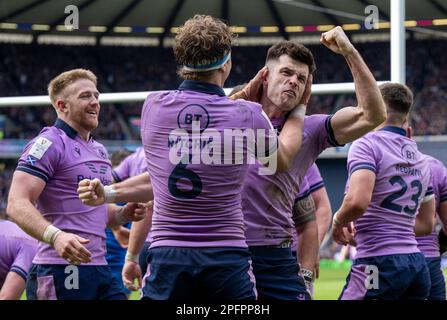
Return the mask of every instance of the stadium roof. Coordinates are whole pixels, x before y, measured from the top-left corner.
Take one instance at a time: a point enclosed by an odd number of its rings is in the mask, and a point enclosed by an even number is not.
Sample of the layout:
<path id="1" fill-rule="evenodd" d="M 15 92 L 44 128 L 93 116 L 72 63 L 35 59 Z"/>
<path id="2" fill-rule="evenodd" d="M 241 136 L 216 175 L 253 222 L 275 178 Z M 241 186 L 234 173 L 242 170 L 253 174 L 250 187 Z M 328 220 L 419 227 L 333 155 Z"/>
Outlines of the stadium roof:
<path id="1" fill-rule="evenodd" d="M 365 30 L 364 20 L 369 13 L 365 13 L 365 8 L 371 4 L 377 7 L 381 23 L 380 29 L 371 32 L 389 32 L 390 0 L 213 0 L 13 0 L 0 0 L 0 32 L 12 34 L 17 33 L 36 36 L 45 35 L 90 35 L 98 40 L 106 36 L 125 36 L 153 38 L 160 42 L 175 33 L 175 28 L 196 13 L 208 14 L 225 19 L 241 37 L 250 36 L 277 36 L 288 38 L 292 35 L 325 31 L 334 25 L 343 25 L 345 29 L 353 32 Z M 423 32 L 434 32 L 440 35 L 447 35 L 444 31 L 447 27 L 447 0 L 406 0 L 406 16 L 407 26 Z M 70 5 L 76 6 L 79 12 L 79 30 L 68 30 L 64 25 L 66 18 L 71 14 Z"/>

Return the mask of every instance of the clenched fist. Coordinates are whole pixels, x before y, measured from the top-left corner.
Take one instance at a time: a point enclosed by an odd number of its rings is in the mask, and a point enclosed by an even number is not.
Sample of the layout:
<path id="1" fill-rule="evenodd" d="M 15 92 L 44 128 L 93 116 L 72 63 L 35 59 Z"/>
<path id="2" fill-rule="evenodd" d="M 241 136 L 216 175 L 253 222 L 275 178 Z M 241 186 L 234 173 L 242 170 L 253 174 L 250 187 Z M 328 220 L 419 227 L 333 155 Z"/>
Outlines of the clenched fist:
<path id="1" fill-rule="evenodd" d="M 350 54 L 356 50 L 340 26 L 336 27 L 322 34 L 320 38 L 320 42 L 334 52 L 342 55 L 346 56 Z"/>

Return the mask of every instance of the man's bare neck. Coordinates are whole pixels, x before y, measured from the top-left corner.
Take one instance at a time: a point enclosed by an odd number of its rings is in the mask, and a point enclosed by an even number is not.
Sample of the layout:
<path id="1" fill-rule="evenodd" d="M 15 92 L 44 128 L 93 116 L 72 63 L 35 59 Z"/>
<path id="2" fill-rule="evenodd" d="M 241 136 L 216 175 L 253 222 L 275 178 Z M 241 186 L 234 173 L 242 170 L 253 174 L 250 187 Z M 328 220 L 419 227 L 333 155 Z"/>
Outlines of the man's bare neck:
<path id="1" fill-rule="evenodd" d="M 286 112 L 282 110 L 277 106 L 265 95 L 263 95 L 261 99 L 261 103 L 263 110 L 271 120 L 273 118 L 278 118 L 285 115 L 288 112 Z"/>

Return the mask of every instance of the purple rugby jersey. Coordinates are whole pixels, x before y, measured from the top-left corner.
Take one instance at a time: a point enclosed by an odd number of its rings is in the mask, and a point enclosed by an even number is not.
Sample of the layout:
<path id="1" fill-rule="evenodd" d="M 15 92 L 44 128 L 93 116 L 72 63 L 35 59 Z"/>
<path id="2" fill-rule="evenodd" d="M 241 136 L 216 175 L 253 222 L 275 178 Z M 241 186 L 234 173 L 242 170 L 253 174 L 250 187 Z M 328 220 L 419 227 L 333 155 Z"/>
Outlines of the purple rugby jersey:
<path id="1" fill-rule="evenodd" d="M 324 187 L 324 182 L 319 170 L 315 162 L 308 170 L 304 179 L 300 187 L 300 191 L 298 195 L 295 200 L 295 203 L 303 198 L 308 196 L 320 188 Z M 292 251 L 297 251 L 298 241 L 297 233 L 295 227 L 292 232 L 293 232 L 292 243 L 291 248 L 292 246 Z"/>
<path id="2" fill-rule="evenodd" d="M 44 128 L 39 135 L 28 143 L 21 156 L 16 170 L 22 171 L 35 176 L 45 181 L 46 185 L 37 202 L 37 208 L 44 218 L 63 231 L 73 233 L 90 240 L 85 246 L 92 254 L 92 261 L 87 265 L 106 265 L 105 254 L 106 250 L 105 243 L 105 230 L 108 220 L 107 204 L 96 207 L 84 205 L 78 197 L 77 190 L 78 182 L 84 179 L 90 179 L 99 178 L 104 185 L 108 185 L 112 182 L 111 165 L 106 150 L 103 145 L 97 142 L 92 138 L 87 142 L 82 139 L 73 128 L 59 118 L 53 126 Z M 66 265 L 69 263 L 57 254 L 55 249 L 48 244 L 40 242 L 38 252 L 33 260 L 34 264 L 59 264 Z"/>
<path id="3" fill-rule="evenodd" d="M 309 169 L 306 174 L 306 177 L 308 181 L 309 185 L 310 193 L 312 193 L 317 190 L 324 187 L 324 181 L 319 170 L 318 166 L 314 163 Z"/>
<path id="4" fill-rule="evenodd" d="M 242 198 L 242 205 L 247 228 L 246 233 L 248 246 L 255 246 L 278 245 L 291 241 L 294 224 L 292 218 L 292 212 L 295 198 L 299 192 L 299 188 L 307 171 L 315 161 L 318 156 L 324 149 L 338 145 L 335 140 L 330 121 L 331 115 L 312 115 L 305 118 L 302 143 L 301 148 L 294 160 L 291 168 L 286 172 L 263 176 L 258 174 L 257 169 L 260 164 L 250 167 L 244 186 Z M 284 124 L 284 118 L 280 119 L 272 119 L 273 125 L 279 129 Z"/>
<path id="5" fill-rule="evenodd" d="M 0 288 L 2 287 L 8 273 L 10 272 L 14 272 L 21 276 L 26 281 L 30 267 L 31 267 L 33 259 L 37 251 L 38 241 L 27 234 L 13 222 L 5 220 L 0 220 Z"/>
<path id="6" fill-rule="evenodd" d="M 436 212 L 439 212 L 440 204 L 445 201 L 447 201 L 447 170 L 441 161 L 430 156 L 426 155 L 428 159 L 430 166 L 432 177 L 433 192 L 434 192 L 436 204 Z M 435 227 L 432 233 L 429 235 L 421 237 L 415 237 L 418 243 L 418 247 L 425 257 L 429 258 L 438 257 L 440 256 L 437 227 Z"/>
<path id="7" fill-rule="evenodd" d="M 193 152 L 192 145 L 198 150 L 216 156 L 218 160 L 235 155 L 224 153 L 224 129 L 258 129 L 267 135 L 263 142 L 271 147 L 266 149 L 265 155 L 273 154 L 276 149 L 277 137 L 269 120 L 258 104 L 240 100 L 233 101 L 226 97 L 224 92 L 219 86 L 192 81 L 184 81 L 178 90 L 154 93 L 148 96 L 143 107 L 141 127 L 141 133 L 154 193 L 154 210 L 151 230 L 153 239 L 150 247 L 169 246 L 198 247 L 246 247 L 241 201 L 242 186 L 248 169 L 247 160 L 240 164 L 228 163 L 221 164 L 217 163 L 208 164 L 186 158 L 186 164 L 170 158 L 173 154 L 178 157 L 178 146 L 182 146 L 186 151 Z M 202 140 L 197 143 L 198 132 L 190 131 L 194 120 L 199 121 L 201 134 L 205 135 L 211 128 L 216 135 L 209 138 L 202 136 Z M 172 135 L 174 130 L 183 130 L 186 141 Z M 247 153 L 247 144 L 243 148 Z M 257 147 L 261 141 L 256 141 Z"/>
<path id="8" fill-rule="evenodd" d="M 135 152 L 126 157 L 112 172 L 113 177 L 116 182 L 119 182 L 138 175 L 143 173 L 147 171 L 147 165 L 145 157 L 144 148 L 142 147 L 138 147 Z"/>
<path id="9" fill-rule="evenodd" d="M 364 169 L 373 171 L 376 175 L 375 184 L 370 204 L 363 216 L 355 221 L 357 250 L 356 258 L 398 254 L 405 254 L 419 252 L 414 232 L 415 217 L 425 196 L 432 195 L 430 166 L 426 157 L 420 153 L 415 142 L 407 137 L 404 129 L 392 126 L 388 126 L 377 131 L 369 133 L 352 144 L 348 154 L 348 172 L 349 176 L 357 170 Z"/>
<path id="10" fill-rule="evenodd" d="M 307 179 L 307 174 L 303 179 L 300 186 L 299 187 L 299 193 L 294 201 L 294 203 L 295 203 L 310 195 L 310 188 L 309 183 Z M 298 243 L 298 235 L 296 231 L 296 230 L 295 226 L 292 230 L 292 240 L 291 245 L 292 251 L 297 251 Z"/>

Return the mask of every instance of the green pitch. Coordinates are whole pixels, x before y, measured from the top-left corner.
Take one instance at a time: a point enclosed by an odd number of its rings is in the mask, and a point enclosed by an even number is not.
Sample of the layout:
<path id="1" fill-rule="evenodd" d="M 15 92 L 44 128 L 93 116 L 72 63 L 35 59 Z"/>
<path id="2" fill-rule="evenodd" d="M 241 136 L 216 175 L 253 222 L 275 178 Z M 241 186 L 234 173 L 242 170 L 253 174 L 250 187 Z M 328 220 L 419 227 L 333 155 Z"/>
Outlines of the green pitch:
<path id="1" fill-rule="evenodd" d="M 321 260 L 320 265 L 320 273 L 319 278 L 315 280 L 314 287 L 314 300 L 336 300 L 344 287 L 346 278 L 349 272 L 351 264 L 349 261 L 343 263 L 339 263 L 335 261 L 329 260 Z"/>

